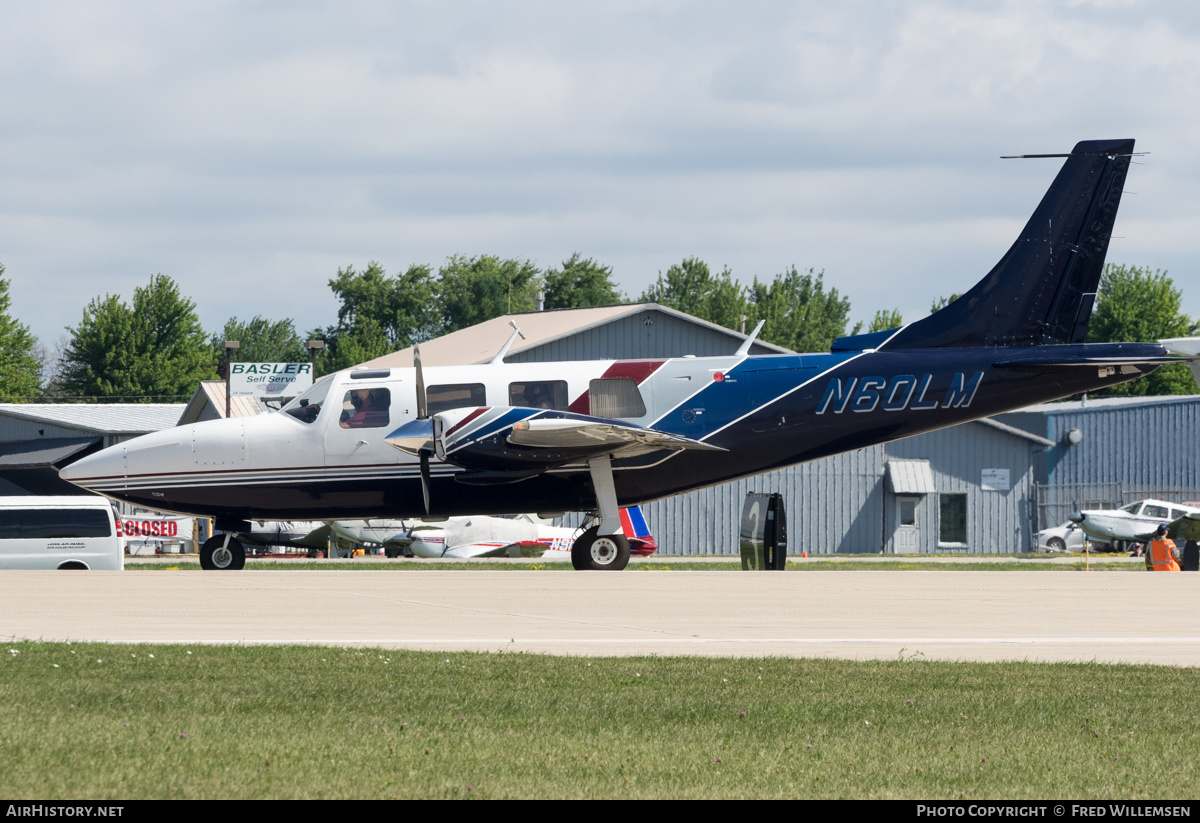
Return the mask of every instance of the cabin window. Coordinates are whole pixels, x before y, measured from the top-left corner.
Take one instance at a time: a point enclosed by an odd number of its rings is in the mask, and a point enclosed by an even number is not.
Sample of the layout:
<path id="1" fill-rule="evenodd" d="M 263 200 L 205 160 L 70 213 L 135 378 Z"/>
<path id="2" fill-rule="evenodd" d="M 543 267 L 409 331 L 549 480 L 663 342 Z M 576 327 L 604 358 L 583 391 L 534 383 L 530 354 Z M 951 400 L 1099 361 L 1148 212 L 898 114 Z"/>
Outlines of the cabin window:
<path id="1" fill-rule="evenodd" d="M 390 390 L 385 388 L 356 388 L 346 392 L 343 400 L 339 423 L 340 427 L 346 429 L 385 427 L 389 425 Z"/>
<path id="2" fill-rule="evenodd" d="M 110 537 L 112 532 L 107 512 L 99 509 L 0 509 L 0 539 L 52 539 Z"/>
<path id="3" fill-rule="evenodd" d="M 531 381 L 509 383 L 509 402 L 511 406 L 542 409 L 551 409 L 565 411 L 569 408 L 567 381 Z"/>
<path id="4" fill-rule="evenodd" d="M 940 517 L 938 542 L 945 544 L 965 544 L 967 540 L 967 494 L 940 494 L 939 499 L 939 513 Z"/>
<path id="5" fill-rule="evenodd" d="M 1163 506 L 1148 504 L 1143 509 L 1141 515 L 1143 517 L 1157 519 L 1168 519 L 1168 509 Z"/>
<path id="6" fill-rule="evenodd" d="M 486 405 L 486 394 L 484 384 L 455 384 L 430 386 L 427 391 L 427 399 L 428 413 L 433 414 L 457 408 L 481 406 Z"/>
<path id="7" fill-rule="evenodd" d="M 636 383 L 632 378 L 603 378 L 590 381 L 589 388 L 589 407 L 591 416 L 609 418 L 639 418 L 645 416 L 646 408 Z"/>
<path id="8" fill-rule="evenodd" d="M 320 380 L 309 389 L 286 405 L 281 411 L 305 423 L 310 424 L 316 420 L 329 392 L 332 382 L 332 376 Z"/>

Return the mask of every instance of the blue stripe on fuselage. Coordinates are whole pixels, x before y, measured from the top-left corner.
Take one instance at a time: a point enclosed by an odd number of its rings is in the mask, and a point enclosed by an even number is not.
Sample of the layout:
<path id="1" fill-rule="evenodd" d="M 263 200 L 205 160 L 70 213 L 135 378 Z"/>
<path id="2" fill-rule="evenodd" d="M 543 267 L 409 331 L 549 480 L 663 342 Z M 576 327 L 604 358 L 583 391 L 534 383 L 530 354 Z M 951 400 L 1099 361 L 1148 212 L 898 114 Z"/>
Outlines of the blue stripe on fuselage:
<path id="1" fill-rule="evenodd" d="M 709 385 L 669 412 L 653 424 L 654 429 L 695 439 L 701 439 L 783 396 L 802 384 L 860 354 L 860 352 L 841 352 L 832 354 L 817 354 L 749 357 L 723 374 L 726 378 L 720 381 L 712 380 Z"/>

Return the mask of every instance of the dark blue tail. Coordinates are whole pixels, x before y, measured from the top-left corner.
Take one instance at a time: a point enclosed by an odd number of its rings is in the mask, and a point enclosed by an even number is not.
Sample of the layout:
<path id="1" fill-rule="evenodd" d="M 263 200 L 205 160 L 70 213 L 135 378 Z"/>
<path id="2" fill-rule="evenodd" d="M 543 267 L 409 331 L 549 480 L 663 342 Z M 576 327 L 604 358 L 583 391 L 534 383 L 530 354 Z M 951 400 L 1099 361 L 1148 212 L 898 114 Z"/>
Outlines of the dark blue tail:
<path id="1" fill-rule="evenodd" d="M 934 314 L 897 331 L 839 339 L 833 350 L 985 346 L 1019 346 L 1082 342 L 1085 336 L 1135 141 L 1128 139 L 1078 142 L 1015 243 L 988 275 L 961 297 Z"/>

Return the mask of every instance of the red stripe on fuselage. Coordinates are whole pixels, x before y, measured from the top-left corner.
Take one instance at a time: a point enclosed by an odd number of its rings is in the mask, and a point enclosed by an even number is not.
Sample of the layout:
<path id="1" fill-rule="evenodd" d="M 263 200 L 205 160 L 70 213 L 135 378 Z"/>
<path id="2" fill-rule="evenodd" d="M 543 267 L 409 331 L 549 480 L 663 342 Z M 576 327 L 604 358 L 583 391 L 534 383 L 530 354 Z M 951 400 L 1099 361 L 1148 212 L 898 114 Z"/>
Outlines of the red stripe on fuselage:
<path id="1" fill-rule="evenodd" d="M 623 378 L 632 378 L 638 386 L 662 366 L 667 360 L 634 360 L 614 362 L 606 371 L 600 379 Z M 590 391 L 586 391 L 569 405 L 569 412 L 587 415 L 590 414 Z"/>
<path id="2" fill-rule="evenodd" d="M 450 435 L 461 428 L 468 423 L 487 411 L 491 407 L 482 407 L 477 409 L 453 427 L 444 433 L 444 437 Z"/>

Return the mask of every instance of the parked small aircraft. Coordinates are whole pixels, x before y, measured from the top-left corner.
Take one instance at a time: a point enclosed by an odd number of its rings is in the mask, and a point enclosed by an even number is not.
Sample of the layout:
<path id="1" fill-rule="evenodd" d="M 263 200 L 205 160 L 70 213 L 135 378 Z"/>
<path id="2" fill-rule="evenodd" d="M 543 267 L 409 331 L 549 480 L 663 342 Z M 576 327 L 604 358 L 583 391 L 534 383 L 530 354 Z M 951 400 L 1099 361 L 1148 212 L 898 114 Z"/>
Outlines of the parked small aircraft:
<path id="1" fill-rule="evenodd" d="M 1172 539 L 1196 539 L 1188 535 L 1200 528 L 1200 508 L 1153 499 L 1138 500 L 1118 509 L 1083 511 L 1071 514 L 1068 519 L 1079 527 L 1089 537 L 1114 544 L 1121 543 L 1146 543 L 1155 537 L 1157 529 L 1164 524 L 1168 525 L 1168 536 Z"/>
<path id="2" fill-rule="evenodd" d="M 548 560 L 570 560 L 572 547 L 583 530 L 554 526 L 533 515 L 522 515 L 515 518 L 476 516 L 452 519 L 441 529 L 417 528 L 411 532 L 408 547 L 415 556 L 425 558 L 526 557 Z M 656 551 L 657 545 L 638 506 L 619 510 L 623 532 L 630 544 L 630 554 L 646 556 Z"/>
<path id="3" fill-rule="evenodd" d="M 991 271 L 962 297 L 930 316 L 897 329 L 837 339 L 830 352 L 749 356 L 750 339 L 730 357 L 504 364 L 508 343 L 491 364 L 422 369 L 417 350 L 412 368 L 350 370 L 325 377 L 277 413 L 194 424 L 143 436 L 81 459 L 61 472 L 63 478 L 88 489 L 151 508 L 213 517 L 223 534 L 204 543 L 200 560 L 209 568 L 240 568 L 245 556 L 235 535 L 249 530 L 251 520 L 335 519 L 592 511 L 599 522 L 574 541 L 571 560 L 580 569 L 623 569 L 630 552 L 617 510 L 669 496 L 1135 379 L 1172 360 L 1158 343 L 1083 344 L 1134 144 L 1133 140 L 1082 141 L 1067 155 L 1064 164 L 1017 240 Z"/>

